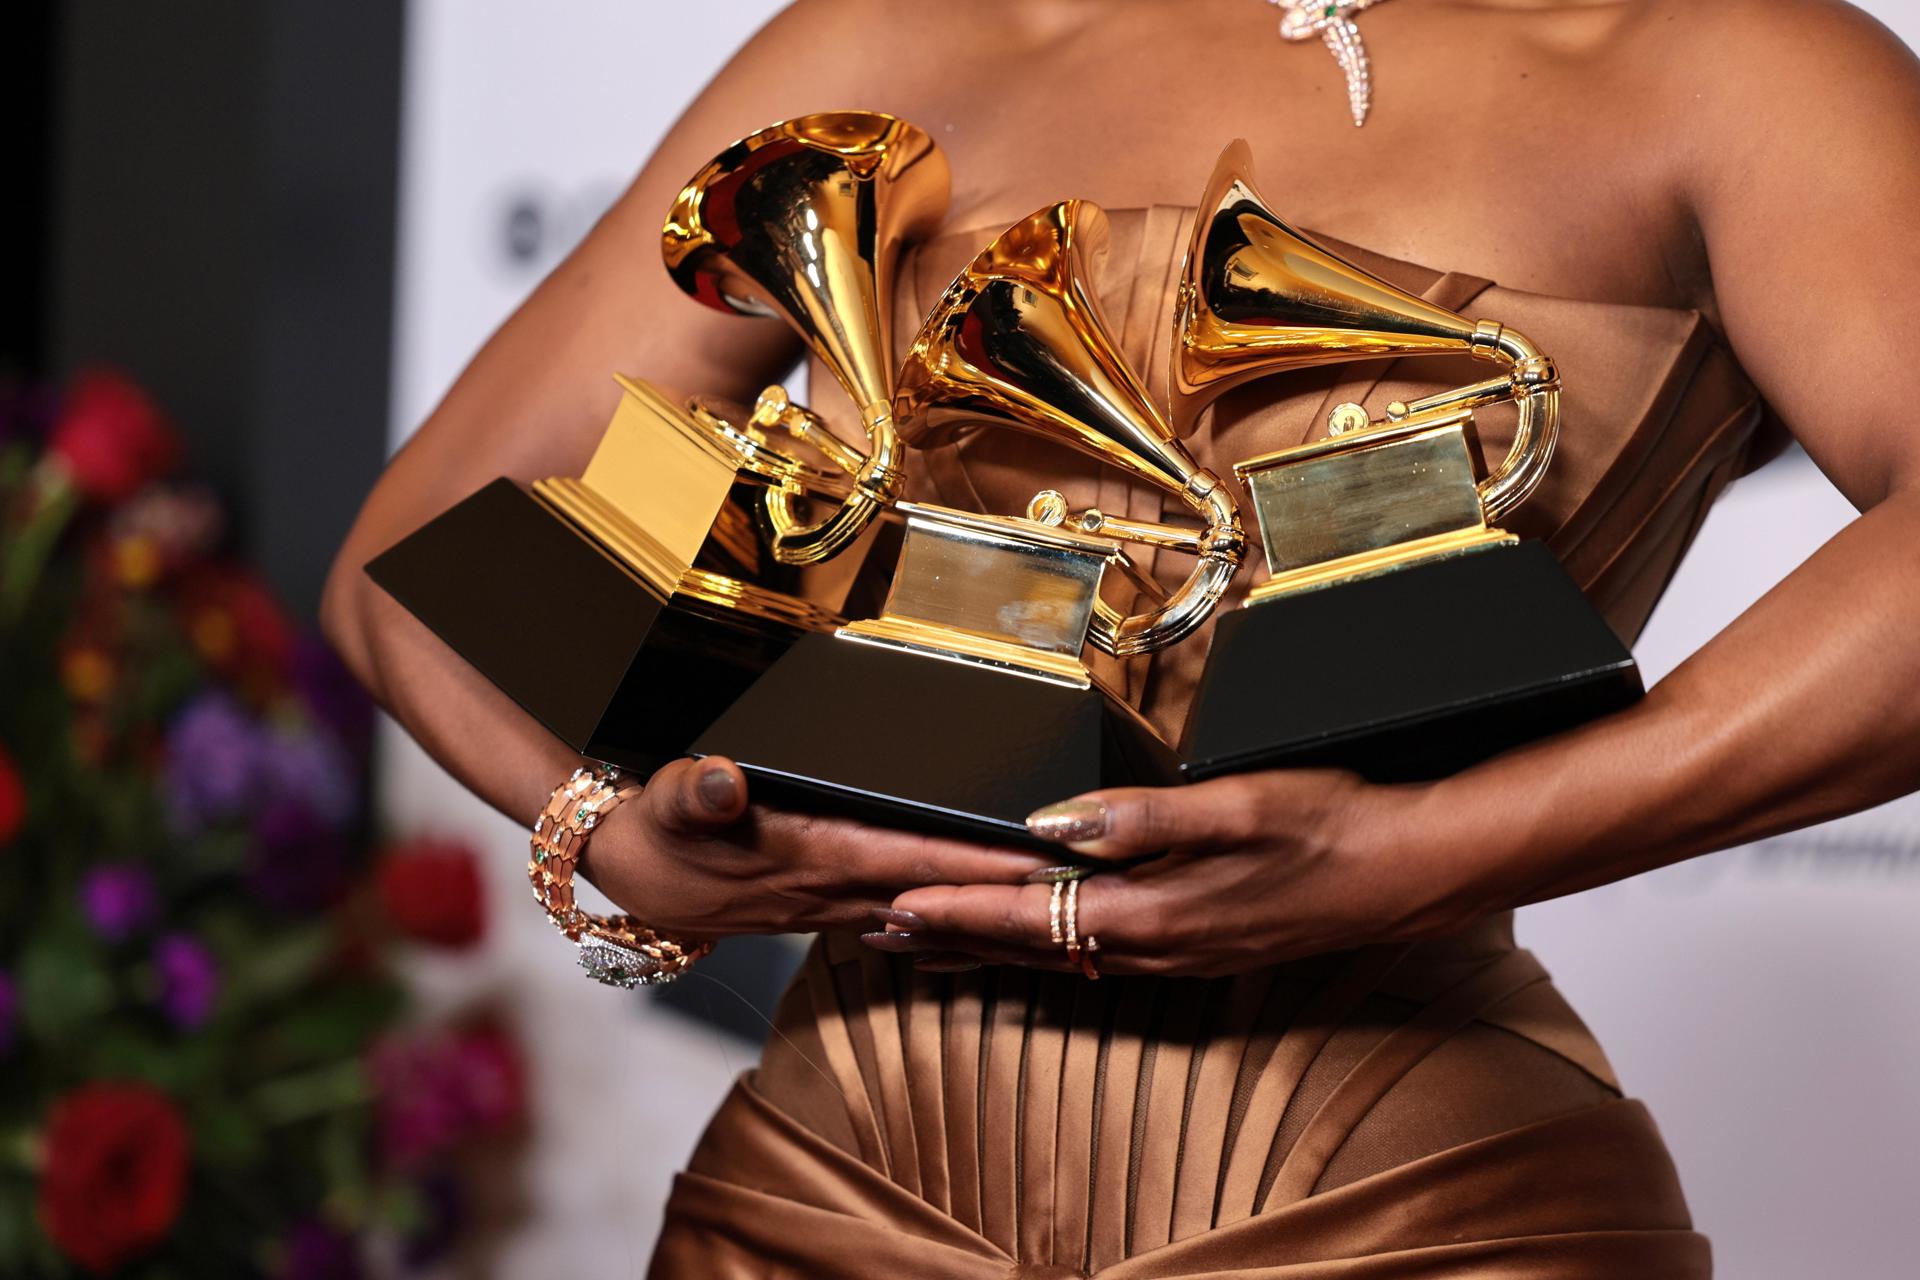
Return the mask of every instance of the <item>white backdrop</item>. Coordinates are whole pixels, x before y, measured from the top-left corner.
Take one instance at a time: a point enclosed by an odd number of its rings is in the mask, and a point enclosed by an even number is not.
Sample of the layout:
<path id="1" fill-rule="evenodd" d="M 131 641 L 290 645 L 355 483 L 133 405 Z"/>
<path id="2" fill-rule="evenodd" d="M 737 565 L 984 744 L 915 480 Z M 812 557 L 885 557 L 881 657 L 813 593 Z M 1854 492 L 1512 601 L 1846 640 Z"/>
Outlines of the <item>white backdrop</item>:
<path id="1" fill-rule="evenodd" d="M 1747 1280 L 1914 1276 L 1909 1217 L 1920 1185 L 1909 1159 L 1920 1146 L 1920 994 L 1920 801 L 1910 800 L 1840 823 L 1695 862 L 1522 912 L 1522 940 L 1540 953 L 1606 1045 L 1630 1091 L 1649 1100 L 1677 1157 L 1699 1225 L 1713 1236 L 1721 1275 Z M 716 0 L 663 36 L 665 6 L 633 0 L 410 0 L 393 409 L 397 440 L 427 413 L 470 354 L 608 203 L 700 84 L 779 5 L 771 0 Z M 476 807 L 396 733 L 387 734 L 383 779 L 388 818 L 398 827 L 460 827 L 488 845 L 500 902 L 495 936 L 480 961 L 429 967 L 422 978 L 432 997 L 452 1004 L 502 985 L 530 1034 L 541 1039 L 529 1223 L 509 1240 L 501 1274 L 550 1274 L 574 1265 L 637 1275 L 650 1246 L 668 1179 L 741 1060 L 729 1043 L 649 1007 L 612 1001 L 565 965 L 543 921 L 521 905 L 519 830 Z M 1854 512 L 1798 453 L 1737 484 L 1715 510 L 1637 650 L 1649 681 L 1656 680 L 1795 566 Z M 1865 5 L 1913 43 L 1920 39 L 1920 0 L 1873 0 Z"/>

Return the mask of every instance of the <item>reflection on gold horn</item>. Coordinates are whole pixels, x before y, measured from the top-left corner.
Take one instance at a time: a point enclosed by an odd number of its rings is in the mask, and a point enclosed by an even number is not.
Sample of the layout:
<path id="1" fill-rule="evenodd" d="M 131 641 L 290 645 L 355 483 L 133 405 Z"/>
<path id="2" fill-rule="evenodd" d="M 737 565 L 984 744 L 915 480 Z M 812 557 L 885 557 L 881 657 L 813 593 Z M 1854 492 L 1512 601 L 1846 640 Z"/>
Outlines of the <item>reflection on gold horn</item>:
<path id="1" fill-rule="evenodd" d="M 1085 201 L 1069 200 L 1039 211 L 1005 231 L 956 277 L 931 313 L 901 367 L 894 409 L 910 444 L 964 424 L 1004 424 L 1068 445 L 1176 494 L 1207 523 L 1198 540 L 1200 563 L 1184 586 L 1151 612 L 1126 617 L 1100 603 L 1090 636 L 1098 648 L 1118 656 L 1147 652 L 1180 639 L 1206 618 L 1237 569 L 1244 543 L 1235 500 L 1215 476 L 1200 466 L 1179 442 L 1114 343 L 1089 283 L 1093 263 L 1105 249 L 1107 224 L 1103 210 Z"/>
<path id="2" fill-rule="evenodd" d="M 1552 363 L 1523 336 L 1492 321 L 1473 321 L 1406 292 L 1319 246 L 1273 213 L 1254 188 L 1250 150 L 1242 140 L 1224 149 L 1199 206 L 1175 309 L 1171 374 L 1172 424 L 1184 436 L 1207 405 L 1234 386 L 1271 373 L 1340 361 L 1433 354 L 1468 354 L 1506 366 L 1502 376 L 1391 408 L 1384 426 L 1512 399 L 1518 405 L 1518 427 L 1508 457 L 1479 485 L 1488 518 L 1497 519 L 1524 500 L 1543 476 L 1559 430 L 1558 376 Z"/>
<path id="3" fill-rule="evenodd" d="M 891 406 L 890 305 L 893 269 L 903 242 L 932 232 L 944 214 L 950 188 L 947 162 L 927 134 L 910 124 L 879 112 L 845 111 L 805 115 L 770 127 L 730 146 L 693 177 L 676 201 L 663 230 L 663 252 L 672 278 L 691 296 L 723 311 L 784 317 L 852 398 L 869 445 L 863 459 L 827 447 L 828 459 L 852 470 L 853 490 L 829 516 L 809 525 L 794 513 L 794 488 L 771 488 L 766 499 L 774 557 L 787 564 L 825 560 L 855 538 L 901 488 L 900 462 Z"/>

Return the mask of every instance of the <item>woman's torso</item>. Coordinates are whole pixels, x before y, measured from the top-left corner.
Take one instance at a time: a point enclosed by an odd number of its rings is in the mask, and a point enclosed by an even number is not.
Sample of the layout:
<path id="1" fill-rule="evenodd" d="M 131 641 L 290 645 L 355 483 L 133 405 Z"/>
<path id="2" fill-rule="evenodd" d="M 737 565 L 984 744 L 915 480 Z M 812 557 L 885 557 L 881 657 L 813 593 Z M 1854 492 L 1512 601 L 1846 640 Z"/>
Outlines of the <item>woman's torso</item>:
<path id="1" fill-rule="evenodd" d="M 1623 1099 L 1602 1050 L 1512 934 L 1509 914 L 1453 938 L 1344 953 L 1221 980 L 1082 979 L 1008 969 L 942 978 L 837 936 L 820 941 L 782 1006 L 763 1067 L 715 1122 L 677 1201 L 733 1235 L 747 1229 L 730 1200 L 745 1185 L 874 1240 L 953 1235 L 955 1276 L 969 1276 L 977 1254 L 1076 1272 L 1137 1265 L 1140 1275 L 1183 1274 L 1215 1245 L 1237 1259 L 1281 1257 L 1280 1240 L 1306 1239 L 1328 1259 L 1421 1248 L 1457 1249 L 1463 1261 L 1562 1249 L 1569 1275 L 1704 1275 L 1705 1255 L 1646 1113 Z M 1628 639 L 1637 633 L 1716 493 L 1750 459 L 1761 403 L 1710 324 L 1695 311 L 1534 295 L 1340 246 L 1358 264 L 1442 305 L 1519 328 L 1557 359 L 1565 383 L 1561 445 L 1542 489 L 1507 522 L 1517 533 L 1546 539 L 1602 614 Z M 1469 361 L 1426 358 L 1342 365 L 1263 380 L 1226 397 L 1185 441 L 1202 463 L 1225 475 L 1234 460 L 1324 435 L 1327 409 L 1346 399 L 1381 408 L 1480 376 Z M 1183 519 L 1178 503 L 1026 434 L 990 428 L 913 457 L 915 496 L 973 509 L 1016 514 L 1036 488 L 1057 487 L 1074 503 L 1137 517 Z M 1164 397 L 1172 302 L 1190 208 L 1113 209 L 1110 249 L 1093 282 L 1114 338 L 1157 398 Z M 1169 651 L 1124 665 L 1097 658 L 1099 673 L 1174 738 L 1207 650 L 1206 629 Z M 902 342 L 950 279 L 998 230 L 983 226 L 946 232 L 908 254 L 898 278 L 894 328 Z M 1444 1162 L 1504 1170 L 1516 1182 L 1449 1227 L 1454 1177 L 1436 1172 Z M 1490 458 L 1505 451 L 1512 422 L 1497 412 L 1483 415 L 1480 443 Z M 1187 572 L 1179 553 L 1159 552 L 1145 566 L 1170 584 Z M 1404 1233 L 1380 1225 L 1368 1196 L 1402 1205 Z M 1578 1246 L 1547 1243 L 1584 1225 L 1606 1228 Z M 684 1223 L 670 1234 L 663 1258 L 693 1246 Z M 1225 605 L 1231 608 L 1262 574 L 1243 571 Z M 1606 1185 L 1554 1183 L 1571 1166 Z M 895 1196 L 905 1219 L 870 1217 Z"/>
<path id="2" fill-rule="evenodd" d="M 1221 980 L 1083 980 L 1014 970 L 929 976 L 842 938 L 822 939 L 783 1004 L 763 1065 L 696 1152 L 658 1273 L 732 1235 L 763 1237 L 738 1274 L 768 1274 L 764 1254 L 792 1206 L 831 1242 L 791 1243 L 791 1257 L 817 1259 L 872 1241 L 874 1265 L 853 1260 L 838 1274 L 879 1274 L 900 1239 L 922 1274 L 970 1276 L 973 1256 L 1090 1271 L 1124 1266 L 1208 1269 L 1214 1239 L 1236 1260 L 1277 1258 L 1304 1240 L 1326 1260 L 1416 1246 L 1528 1268 L 1535 1246 L 1589 1268 L 1552 1274 L 1704 1275 L 1705 1257 L 1649 1123 L 1622 1100 L 1603 1053 L 1499 917 L 1457 938 L 1348 953 Z M 1658 5 L 1482 6 L 1398 0 L 1364 16 L 1376 83 L 1374 115 L 1362 131 L 1347 121 L 1340 75 L 1322 46 L 1281 44 L 1271 8 L 1253 0 L 1008 3 L 891 7 L 885 32 L 849 31 L 889 60 L 871 102 L 924 125 L 949 153 L 956 184 L 948 230 L 907 254 L 897 281 L 893 327 L 901 345 L 953 274 L 1004 225 L 1052 200 L 1081 195 L 1109 208 L 1112 245 L 1094 283 L 1114 336 L 1156 396 L 1164 397 L 1172 296 L 1198 190 L 1224 141 L 1249 138 L 1268 202 L 1294 224 L 1327 231 L 1358 264 L 1450 308 L 1517 327 L 1556 359 L 1566 385 L 1561 446 L 1545 485 L 1507 524 L 1547 543 L 1621 636 L 1636 635 L 1717 491 L 1751 459 L 1762 406 L 1717 333 L 1690 219 L 1673 198 L 1675 54 L 1660 42 Z M 1373 409 L 1479 376 L 1453 360 L 1344 365 L 1264 380 L 1224 398 L 1186 443 L 1210 469 L 1323 434 L 1331 405 L 1355 399 Z M 1014 514 L 1039 487 L 1128 516 L 1183 519 L 1161 496 L 1014 431 L 988 430 L 911 459 L 916 497 Z M 1168 652 L 1099 673 L 1175 737 L 1207 647 L 1205 630 Z M 1446 1200 L 1477 1154 L 1522 1181 L 1483 1189 L 1471 1227 Z M 1504 451 L 1511 422 L 1494 412 L 1480 426 L 1484 454 Z M 1161 551 L 1146 566 L 1169 584 L 1186 573 L 1182 556 Z M 831 413 L 831 379 L 816 366 L 814 400 Z M 1227 607 L 1263 576 L 1242 572 Z M 1289 1225 L 1250 1236 L 1253 1218 Z"/>

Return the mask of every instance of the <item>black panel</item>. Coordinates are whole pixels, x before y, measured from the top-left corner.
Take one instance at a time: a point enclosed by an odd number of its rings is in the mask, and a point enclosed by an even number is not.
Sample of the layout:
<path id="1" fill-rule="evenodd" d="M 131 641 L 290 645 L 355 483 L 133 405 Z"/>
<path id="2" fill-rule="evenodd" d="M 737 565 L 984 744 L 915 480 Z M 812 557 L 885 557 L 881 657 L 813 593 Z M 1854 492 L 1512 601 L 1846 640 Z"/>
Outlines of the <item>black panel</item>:
<path id="1" fill-rule="evenodd" d="M 0 380 L 31 380 L 44 376 L 44 332 L 48 260 L 51 234 L 52 122 L 56 63 L 54 7 L 49 0 L 15 0 L 7 9 L 6 39 L 0 41 L 0 116 L 9 122 L 0 156 L 9 180 L 9 227 L 0 254 L 0 297 L 7 301 L 0 309 Z"/>
<path id="2" fill-rule="evenodd" d="M 504 477 L 488 485 L 369 563 L 366 570 L 375 581 L 483 675 L 576 751 L 645 774 L 683 753 L 689 742 L 791 644 L 792 632 L 670 607 L 627 570 Z"/>
<path id="3" fill-rule="evenodd" d="M 748 773 L 755 796 L 796 807 L 830 811 L 882 824 L 984 841 L 1045 847 L 1029 838 L 1023 819 L 1036 808 L 1100 787 L 1167 784 L 1178 781 L 1177 761 L 1147 724 L 1097 689 L 1083 689 L 824 635 L 804 637 L 694 743 L 694 755 L 727 755 Z"/>
<path id="4" fill-rule="evenodd" d="M 150 389 L 192 444 L 192 472 L 216 486 L 236 516 L 241 546 L 298 614 L 312 616 L 330 563 L 386 455 L 403 13 L 402 5 L 357 6 L 349 17 L 327 0 L 171 0 L 163 5 L 91 2 L 59 6 L 59 83 L 55 131 L 53 261 L 47 276 L 48 360 L 57 376 L 96 361 L 121 367 Z"/>
<path id="5" fill-rule="evenodd" d="M 1189 720 L 1183 749 L 1184 771 L 1193 780 L 1254 768 L 1326 766 L 1350 768 L 1382 782 L 1442 777 L 1503 750 L 1620 709 L 1641 697 L 1642 684 L 1631 654 L 1595 612 L 1543 543 L 1525 542 L 1431 562 L 1353 582 L 1250 605 L 1221 617 Z"/>

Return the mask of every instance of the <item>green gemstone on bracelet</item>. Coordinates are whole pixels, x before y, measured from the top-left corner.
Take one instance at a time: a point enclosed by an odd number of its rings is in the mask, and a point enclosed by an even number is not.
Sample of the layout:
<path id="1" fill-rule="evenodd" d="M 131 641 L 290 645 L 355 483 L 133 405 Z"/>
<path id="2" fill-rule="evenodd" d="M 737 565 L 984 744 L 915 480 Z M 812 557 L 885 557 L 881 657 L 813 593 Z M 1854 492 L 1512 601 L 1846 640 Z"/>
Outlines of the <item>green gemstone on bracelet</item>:
<path id="1" fill-rule="evenodd" d="M 584 822 L 588 816 L 590 811 L 587 807 L 582 807 L 576 811 L 574 817 L 577 822 Z"/>

